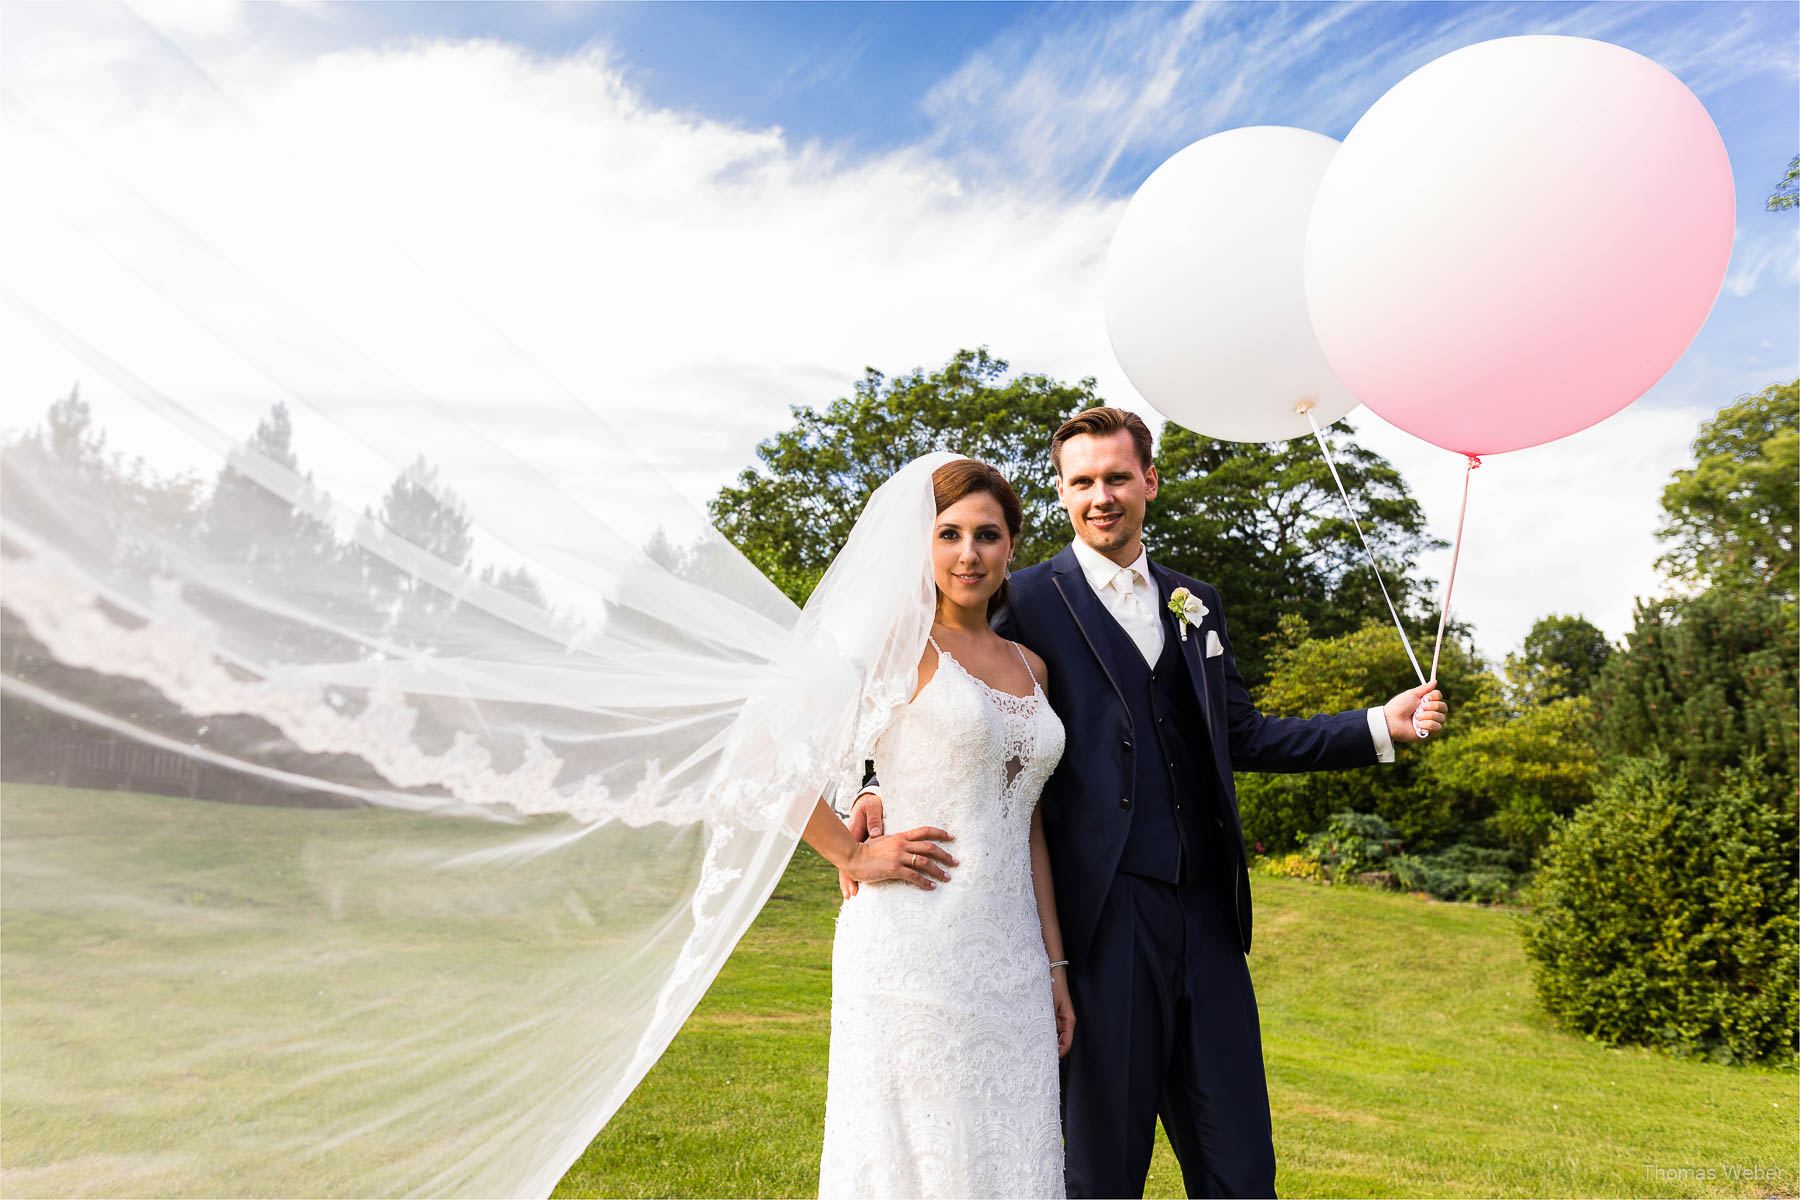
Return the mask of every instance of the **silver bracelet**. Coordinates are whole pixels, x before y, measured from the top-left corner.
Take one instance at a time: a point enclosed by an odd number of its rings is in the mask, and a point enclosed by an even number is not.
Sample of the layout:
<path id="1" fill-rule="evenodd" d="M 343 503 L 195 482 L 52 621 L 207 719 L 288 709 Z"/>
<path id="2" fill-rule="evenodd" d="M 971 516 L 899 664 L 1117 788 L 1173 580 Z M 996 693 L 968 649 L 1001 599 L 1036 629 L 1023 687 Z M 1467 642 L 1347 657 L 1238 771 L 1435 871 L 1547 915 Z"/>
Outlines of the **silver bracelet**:
<path id="1" fill-rule="evenodd" d="M 1048 968 L 1051 970 L 1069 965 L 1069 960 L 1065 959 L 1050 963 Z"/>

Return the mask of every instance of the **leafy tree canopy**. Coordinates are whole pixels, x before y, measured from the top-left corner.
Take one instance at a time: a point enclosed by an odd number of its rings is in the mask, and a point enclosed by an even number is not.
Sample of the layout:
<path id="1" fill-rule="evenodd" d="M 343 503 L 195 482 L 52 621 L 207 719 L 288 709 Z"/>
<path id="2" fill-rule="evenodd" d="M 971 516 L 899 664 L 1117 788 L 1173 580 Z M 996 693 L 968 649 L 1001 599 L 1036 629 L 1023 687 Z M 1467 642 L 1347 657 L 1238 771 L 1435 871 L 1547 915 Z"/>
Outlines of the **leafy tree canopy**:
<path id="1" fill-rule="evenodd" d="M 1539 705 L 1588 694 L 1614 649 L 1599 629 L 1581 616 L 1552 615 L 1538 619 L 1526 636 L 1520 652 L 1507 658 L 1506 673 L 1516 698 L 1528 705 Z"/>
<path id="2" fill-rule="evenodd" d="M 1662 754 L 1703 787 L 1716 785 L 1726 770 L 1758 755 L 1770 773 L 1793 777 L 1797 762 L 1795 697 L 1800 684 L 1787 618 L 1778 604 L 1768 599 L 1739 597 L 1717 587 L 1691 600 L 1666 599 L 1640 603 L 1627 651 L 1614 655 L 1604 668 L 1594 690 L 1602 754 L 1614 760 Z"/>
<path id="3" fill-rule="evenodd" d="M 710 504 L 711 521 L 796 602 L 802 603 L 841 547 L 874 489 L 914 458 L 935 450 L 955 450 L 995 466 L 1018 492 L 1026 521 L 1016 552 L 1017 564 L 1027 565 L 1052 555 L 1068 537 L 1068 524 L 1057 505 L 1048 456 L 1049 437 L 1069 415 L 1099 402 L 1091 378 L 1071 386 L 1041 375 L 1021 374 L 1007 381 L 1008 364 L 982 349 L 958 351 L 944 367 L 929 374 L 919 369 L 891 380 L 870 367 L 849 397 L 837 399 L 822 410 L 795 405 L 792 425 L 756 448 L 763 470 L 747 469 Z"/>
<path id="4" fill-rule="evenodd" d="M 821 409 L 795 407 L 792 426 L 757 447 L 760 464 L 720 491 L 709 508 L 713 523 L 796 602 L 803 602 L 847 537 L 872 490 L 912 458 L 934 449 L 955 449 L 997 466 L 1018 491 L 1026 518 L 1015 561 L 1024 566 L 1054 555 L 1070 539 L 1068 520 L 1057 504 L 1049 453 L 1050 436 L 1069 415 L 1102 402 L 1090 378 L 1071 385 L 1029 372 L 1008 378 L 1008 364 L 983 350 L 961 350 L 939 371 L 917 370 L 891 380 L 871 368 L 852 393 Z M 1160 563 L 1218 586 L 1228 605 L 1240 667 L 1252 685 L 1261 680 L 1265 645 L 1284 612 L 1299 616 L 1322 633 L 1349 632 L 1386 608 L 1316 443 L 1303 439 L 1269 445 L 1214 441 L 1170 423 L 1162 429 L 1156 460 L 1163 490 L 1147 511 L 1146 544 Z M 1348 444 L 1339 451 L 1345 482 L 1384 565 L 1395 600 L 1404 606 L 1431 586 L 1404 570 L 1423 549 L 1439 544 L 1424 532 L 1424 515 L 1393 467 L 1372 451 Z"/>
<path id="5" fill-rule="evenodd" d="M 1316 638 L 1349 633 L 1386 614 L 1379 586 L 1316 441 L 1306 438 L 1266 444 L 1213 440 L 1169 422 L 1163 429 L 1157 456 L 1163 486 L 1149 513 L 1146 540 L 1157 561 L 1218 587 L 1225 602 L 1241 671 L 1253 687 L 1263 679 L 1265 655 L 1284 614 L 1300 618 Z M 1408 568 L 1425 550 L 1445 545 L 1425 532 L 1425 516 L 1396 469 L 1377 453 L 1343 439 L 1333 450 L 1344 484 L 1382 568 L 1388 591 L 1404 616 L 1415 617 L 1411 635 L 1417 645 L 1426 623 L 1415 607 L 1428 598 L 1432 581 L 1410 574 Z M 1347 422 L 1338 422 L 1333 431 L 1353 433 Z"/>
<path id="6" fill-rule="evenodd" d="M 1800 506 L 1800 380 L 1771 386 L 1728 405 L 1703 426 L 1693 445 L 1695 466 L 1678 470 L 1664 491 L 1662 504 L 1668 517 L 1659 533 L 1670 546 L 1658 563 L 1680 580 L 1769 597 L 1792 605 L 1800 578 L 1800 562 L 1796 556 L 1796 513 Z"/>
<path id="7" fill-rule="evenodd" d="M 1575 695 L 1538 702 L 1514 718 L 1479 726 L 1445 742 L 1440 749 L 1427 757 L 1423 773 L 1428 787 L 1451 800 L 1453 810 L 1473 815 L 1485 814 L 1477 838 L 1530 854 L 1540 848 L 1555 824 L 1592 800 L 1598 776 L 1592 705 L 1587 696 Z"/>
<path id="8" fill-rule="evenodd" d="M 1800 206 L 1800 155 L 1797 155 L 1789 164 L 1783 177 L 1766 201 L 1766 210 L 1771 211 L 1779 211 Z"/>
<path id="9" fill-rule="evenodd" d="M 1346 811 L 1376 814 L 1392 824 L 1410 849 L 1424 849 L 1464 838 L 1493 812 L 1491 796 L 1465 795 L 1437 785 L 1428 769 L 1431 759 L 1504 717 L 1500 683 L 1472 647 L 1459 638 L 1447 637 L 1439 672 L 1440 684 L 1452 712 L 1445 730 L 1424 743 L 1400 748 L 1394 763 L 1371 769 L 1293 774 L 1239 774 L 1236 786 L 1246 838 L 1264 853 L 1287 851 L 1324 826 L 1332 813 Z M 1261 711 L 1271 715 L 1300 718 L 1381 704 L 1414 679 L 1409 661 L 1393 627 L 1372 622 L 1353 632 L 1332 637 L 1312 637 L 1304 621 L 1290 615 L 1283 619 L 1267 682 L 1253 694 Z"/>

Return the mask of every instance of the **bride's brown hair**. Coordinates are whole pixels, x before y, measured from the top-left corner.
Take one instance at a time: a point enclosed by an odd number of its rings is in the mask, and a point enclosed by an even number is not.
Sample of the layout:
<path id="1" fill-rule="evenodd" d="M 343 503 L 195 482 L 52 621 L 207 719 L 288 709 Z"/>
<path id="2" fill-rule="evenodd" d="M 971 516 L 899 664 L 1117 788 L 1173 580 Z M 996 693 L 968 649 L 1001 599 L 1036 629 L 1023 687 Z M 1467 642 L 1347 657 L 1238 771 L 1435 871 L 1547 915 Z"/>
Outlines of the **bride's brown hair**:
<path id="1" fill-rule="evenodd" d="M 935 470 L 932 476 L 936 511 L 940 513 L 971 494 L 982 492 L 992 495 L 1000 506 L 1011 541 L 1016 547 L 1022 528 L 1022 506 L 1016 494 L 1005 478 L 995 467 L 967 458 L 953 461 Z M 1001 585 L 989 599 L 987 611 L 990 617 L 1007 602 L 1009 582 L 1003 578 Z"/>

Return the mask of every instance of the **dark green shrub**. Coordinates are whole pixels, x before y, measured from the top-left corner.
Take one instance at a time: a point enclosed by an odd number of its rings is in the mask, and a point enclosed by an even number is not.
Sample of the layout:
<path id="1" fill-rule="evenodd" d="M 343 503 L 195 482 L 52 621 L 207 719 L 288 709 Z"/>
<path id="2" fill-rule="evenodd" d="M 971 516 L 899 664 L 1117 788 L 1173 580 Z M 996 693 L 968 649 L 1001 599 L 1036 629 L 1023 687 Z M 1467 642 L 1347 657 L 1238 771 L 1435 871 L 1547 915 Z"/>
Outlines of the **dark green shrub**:
<path id="1" fill-rule="evenodd" d="M 1344 882 L 1357 875 L 1383 869 L 1388 858 L 1399 851 L 1400 843 L 1394 830 L 1380 816 L 1346 811 L 1333 814 L 1325 829 L 1311 836 L 1302 852 L 1305 857 L 1319 864 L 1326 872 L 1332 882 Z"/>
<path id="2" fill-rule="evenodd" d="M 1757 762 L 1724 773 L 1718 788 L 1704 792 L 1664 758 L 1626 760 L 1595 799 L 1553 834 L 1526 897 L 1531 910 L 1521 926 L 1540 1002 L 1559 1023 L 1603 1042 L 1648 1044 L 1723 1060 L 1792 1060 L 1797 1030 L 1797 879 L 1794 795 L 1784 784 L 1770 782 Z"/>
<path id="3" fill-rule="evenodd" d="M 1490 904 L 1503 902 L 1510 898 L 1519 882 L 1523 865 L 1520 855 L 1515 850 L 1456 843 L 1434 854 L 1421 856 L 1397 855 L 1386 865 L 1400 887 L 1412 891 L 1424 891 L 1439 899 Z"/>
<path id="4" fill-rule="evenodd" d="M 1322 876 L 1334 883 L 1371 882 L 1427 893 L 1442 900 L 1496 903 L 1508 899 L 1515 889 L 1523 863 L 1517 851 L 1458 843 L 1432 855 L 1418 856 L 1403 854 L 1397 831 L 1378 815 L 1345 811 L 1333 814 L 1325 829 L 1312 835 L 1299 853 L 1272 860 L 1267 873 L 1316 878 Z"/>

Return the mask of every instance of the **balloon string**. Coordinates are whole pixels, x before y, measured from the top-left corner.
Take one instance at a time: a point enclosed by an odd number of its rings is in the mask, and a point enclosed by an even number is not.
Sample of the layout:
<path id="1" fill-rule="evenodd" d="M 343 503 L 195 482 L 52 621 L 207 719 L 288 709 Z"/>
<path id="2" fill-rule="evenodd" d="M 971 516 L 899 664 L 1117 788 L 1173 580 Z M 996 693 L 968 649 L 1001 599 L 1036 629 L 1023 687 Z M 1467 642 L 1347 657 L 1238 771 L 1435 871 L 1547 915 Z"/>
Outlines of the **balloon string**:
<path id="1" fill-rule="evenodd" d="M 1383 581 L 1379 564 L 1361 526 L 1321 429 L 1314 417 L 1310 405 L 1303 410 L 1311 426 L 1372 569 L 1407 654 L 1422 686 L 1428 681 L 1412 648 L 1405 629 Z"/>
<path id="2" fill-rule="evenodd" d="M 1444 636 L 1447 625 L 1450 601 L 1453 590 L 1457 565 L 1459 558 L 1468 501 L 1470 477 L 1473 471 L 1481 466 L 1480 459 L 1474 455 L 1468 455 L 1462 497 L 1453 549 L 1452 561 L 1440 609 L 1440 617 L 1433 657 L 1432 677 L 1435 681 Z"/>

